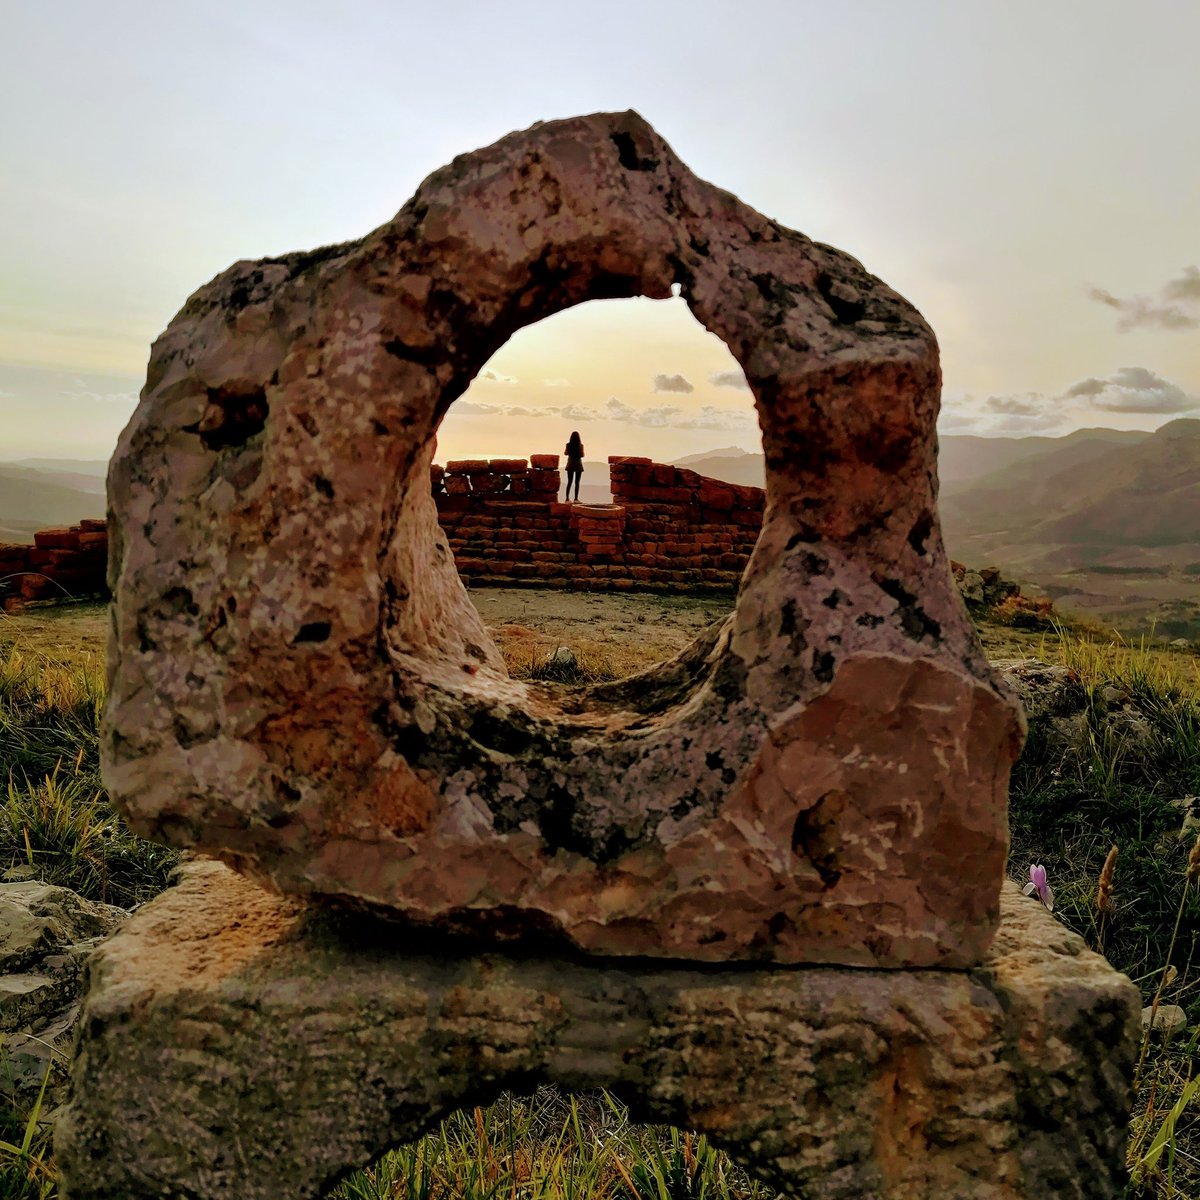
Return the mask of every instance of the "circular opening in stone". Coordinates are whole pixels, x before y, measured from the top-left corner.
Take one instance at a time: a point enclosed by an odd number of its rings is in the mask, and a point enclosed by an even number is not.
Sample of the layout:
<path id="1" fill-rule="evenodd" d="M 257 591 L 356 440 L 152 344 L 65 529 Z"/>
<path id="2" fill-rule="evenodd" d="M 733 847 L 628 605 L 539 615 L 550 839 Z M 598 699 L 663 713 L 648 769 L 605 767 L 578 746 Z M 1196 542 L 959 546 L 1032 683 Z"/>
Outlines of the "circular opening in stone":
<path id="1" fill-rule="evenodd" d="M 635 299 L 585 303 L 519 331 L 495 353 L 441 422 L 432 483 L 439 519 L 465 586 L 513 677 L 570 686 L 625 678 L 679 653 L 709 626 L 728 615 L 759 529 L 764 471 L 756 414 L 746 377 L 721 341 L 701 328 L 682 301 Z M 577 431 L 584 446 L 583 471 L 575 482 L 567 470 L 566 442 Z M 626 457 L 651 461 L 618 466 L 610 460 Z"/>
<path id="2" fill-rule="evenodd" d="M 381 907 L 438 931 L 521 938 L 544 930 L 594 953 L 920 965 L 977 963 L 995 925 L 1004 851 L 1004 789 L 1017 738 L 1016 716 L 991 679 L 951 579 L 935 511 L 938 348 L 921 315 L 849 256 L 783 227 L 694 176 L 637 114 L 602 114 L 537 126 L 435 171 L 392 221 L 355 243 L 234 266 L 192 297 L 154 347 L 145 391 L 110 468 L 114 633 L 105 739 L 105 780 L 137 831 L 214 852 L 283 889 Z M 731 614 L 676 657 L 632 678 L 568 693 L 511 678 L 459 576 L 431 494 L 433 447 L 442 418 L 514 333 L 593 299 L 670 298 L 675 283 L 695 320 L 727 346 L 752 386 L 767 472 L 762 523 Z"/>

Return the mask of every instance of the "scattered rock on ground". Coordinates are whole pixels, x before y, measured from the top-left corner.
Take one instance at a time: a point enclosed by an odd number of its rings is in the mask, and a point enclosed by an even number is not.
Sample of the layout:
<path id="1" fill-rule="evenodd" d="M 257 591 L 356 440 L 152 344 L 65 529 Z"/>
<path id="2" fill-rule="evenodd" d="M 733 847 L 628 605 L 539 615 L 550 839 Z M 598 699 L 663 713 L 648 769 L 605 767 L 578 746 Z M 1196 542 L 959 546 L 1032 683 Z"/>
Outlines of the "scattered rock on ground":
<path id="1" fill-rule="evenodd" d="M 1093 735 L 1124 756 L 1150 757 L 1159 741 L 1151 715 L 1143 710 L 1136 695 L 1128 689 L 1106 684 L 1092 693 L 1075 671 L 1064 665 L 1048 664 L 1036 659 L 995 660 L 994 665 L 1021 699 L 1032 729 L 1035 725 L 1052 748 L 1062 753 L 1079 753 L 1087 747 Z"/>
<path id="2" fill-rule="evenodd" d="M 1016 582 L 1005 579 L 997 567 L 985 567 L 975 571 L 956 561 L 952 561 L 950 565 L 959 593 L 971 612 L 977 617 L 984 617 L 993 622 L 1018 628 L 1034 629 L 1045 628 L 1053 623 L 1055 616 L 1051 601 L 1044 597 L 1025 596 Z"/>
<path id="3" fill-rule="evenodd" d="M 557 646 L 555 650 L 546 656 L 545 665 L 560 670 L 574 670 L 578 664 L 576 654 L 567 646 Z"/>
<path id="4" fill-rule="evenodd" d="M 1200 796 L 1192 795 L 1186 795 L 1171 802 L 1179 811 L 1182 817 L 1182 823 L 1178 834 L 1179 840 L 1192 840 L 1200 833 Z"/>
<path id="5" fill-rule="evenodd" d="M 48 1068 L 52 1069 L 43 1110 L 50 1111 L 65 1100 L 67 1056 L 70 1048 L 86 960 L 97 944 L 116 929 L 126 914 L 123 909 L 87 900 L 66 889 L 33 880 L 0 883 L 0 1101 L 27 1111 L 35 1101 Z"/>
<path id="6" fill-rule="evenodd" d="M 1143 1030 L 1152 1029 L 1169 1037 L 1187 1027 L 1188 1022 L 1185 1010 L 1177 1004 L 1160 1004 L 1156 1012 L 1151 1005 L 1143 1009 L 1141 1017 Z"/>

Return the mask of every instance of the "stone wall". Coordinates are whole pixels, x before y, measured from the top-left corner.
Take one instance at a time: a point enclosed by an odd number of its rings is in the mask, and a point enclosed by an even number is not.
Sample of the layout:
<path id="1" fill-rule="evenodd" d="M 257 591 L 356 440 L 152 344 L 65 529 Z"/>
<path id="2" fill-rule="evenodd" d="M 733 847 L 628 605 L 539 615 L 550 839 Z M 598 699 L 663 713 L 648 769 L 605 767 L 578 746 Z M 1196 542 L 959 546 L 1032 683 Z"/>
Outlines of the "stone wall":
<path id="1" fill-rule="evenodd" d="M 0 543 L 0 603 L 6 611 L 13 611 L 34 600 L 57 600 L 107 594 L 106 576 L 108 540 L 104 519 L 83 519 L 77 525 L 45 529 L 35 533 L 33 544 Z"/>
<path id="2" fill-rule="evenodd" d="M 610 456 L 613 505 L 571 504 L 558 501 L 562 480 L 558 455 L 533 455 L 528 459 L 459 460 L 431 468 L 432 492 L 460 574 L 469 583 L 583 588 L 593 590 L 671 590 L 679 587 L 735 590 L 761 526 L 764 490 L 728 484 L 646 458 Z M 103 519 L 83 519 L 76 525 L 38 530 L 32 544 L 0 543 L 0 606 L 11 612 L 29 603 L 106 595 L 107 531 Z"/>
<path id="3" fill-rule="evenodd" d="M 471 584 L 568 587 L 596 590 L 659 590 L 692 589 L 735 590 L 762 525 L 764 490 L 725 483 L 684 469 L 638 457 L 610 456 L 612 505 L 560 503 L 561 474 L 558 455 L 533 455 L 528 459 L 459 460 L 431 468 L 431 484 L 441 524 L 445 531 L 460 575 Z"/>

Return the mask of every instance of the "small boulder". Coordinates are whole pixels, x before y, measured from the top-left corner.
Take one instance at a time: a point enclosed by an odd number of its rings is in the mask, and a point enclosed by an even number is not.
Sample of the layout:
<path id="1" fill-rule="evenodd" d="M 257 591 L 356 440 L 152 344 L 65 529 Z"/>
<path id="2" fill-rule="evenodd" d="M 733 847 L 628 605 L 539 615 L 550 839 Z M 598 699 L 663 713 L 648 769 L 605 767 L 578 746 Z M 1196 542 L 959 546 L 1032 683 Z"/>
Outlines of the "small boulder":
<path id="1" fill-rule="evenodd" d="M 68 889 L 32 880 L 0 883 L 0 1100 L 26 1112 L 34 1103 L 49 1068 L 50 1074 L 43 1111 L 50 1112 L 66 1100 L 66 1063 L 77 1015 L 85 963 L 92 950 L 117 927 L 127 914 L 122 909 L 84 899 Z"/>
<path id="2" fill-rule="evenodd" d="M 576 670 L 578 663 L 577 656 L 568 646 L 560 645 L 551 653 L 547 655 L 544 661 L 545 666 L 564 671 Z"/>
<path id="3" fill-rule="evenodd" d="M 1155 1012 L 1152 1005 L 1144 1008 L 1141 1016 L 1143 1032 L 1151 1029 L 1169 1038 L 1184 1029 L 1188 1023 L 1185 1010 L 1177 1004 L 1160 1004 Z"/>
<path id="4" fill-rule="evenodd" d="M 985 582 L 981 575 L 974 571 L 967 571 L 959 582 L 959 590 L 965 602 L 969 604 L 983 604 L 985 597 Z"/>

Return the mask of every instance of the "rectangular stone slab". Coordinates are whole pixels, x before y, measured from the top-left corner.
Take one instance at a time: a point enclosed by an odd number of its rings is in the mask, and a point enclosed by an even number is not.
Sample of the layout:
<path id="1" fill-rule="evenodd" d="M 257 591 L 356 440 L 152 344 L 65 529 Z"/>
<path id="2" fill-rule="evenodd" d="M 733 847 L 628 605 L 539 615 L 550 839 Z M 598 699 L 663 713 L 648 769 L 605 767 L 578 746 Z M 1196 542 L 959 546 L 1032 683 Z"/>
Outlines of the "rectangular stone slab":
<path id="1" fill-rule="evenodd" d="M 179 885 L 145 907 L 95 956 L 74 1067 L 74 1098 L 55 1141 L 66 1200 L 186 1196 L 226 1200 L 289 1200 L 320 1196 L 343 1173 L 419 1136 L 447 1112 L 547 1082 L 571 1090 L 605 1086 L 630 1105 L 634 1118 L 706 1131 L 754 1174 L 792 1198 L 1113 1198 L 1122 1192 L 1125 1129 L 1141 1002 L 1132 984 L 1008 884 L 1000 933 L 985 965 L 970 971 L 692 968 L 463 952 L 407 946 L 398 926 L 325 912 L 274 896 L 215 863 L 187 866 Z"/>

